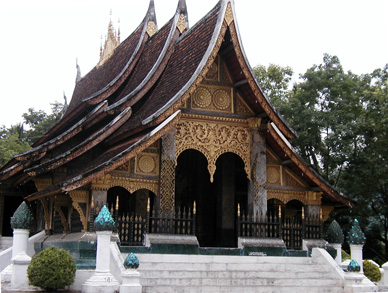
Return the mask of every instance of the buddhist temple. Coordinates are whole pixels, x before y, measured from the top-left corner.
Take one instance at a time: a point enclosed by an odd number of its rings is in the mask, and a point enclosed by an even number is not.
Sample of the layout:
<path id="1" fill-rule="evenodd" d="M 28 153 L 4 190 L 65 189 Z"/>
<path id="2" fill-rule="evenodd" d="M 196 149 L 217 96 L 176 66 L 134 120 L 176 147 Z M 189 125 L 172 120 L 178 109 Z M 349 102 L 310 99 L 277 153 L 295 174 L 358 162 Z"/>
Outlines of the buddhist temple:
<path id="1" fill-rule="evenodd" d="M 17 155 L 0 170 L 0 226 L 4 236 L 10 231 L 9 218 L 23 200 L 33 212 L 37 231 L 45 230 L 47 235 L 93 232 L 93 220 L 105 204 L 115 219 L 121 246 L 144 246 L 146 235 L 159 234 L 178 235 L 190 235 L 196 238 L 200 247 L 237 247 L 239 238 L 243 237 L 255 239 L 280 238 L 289 249 L 301 249 L 303 239 L 321 239 L 322 224 L 333 210 L 353 206 L 352 202 L 337 191 L 298 156 L 291 143 L 297 134 L 276 110 L 257 82 L 244 52 L 238 28 L 233 0 L 221 0 L 196 24 L 189 26 L 187 6 L 185 0 L 179 0 L 176 11 L 166 25 L 158 26 L 154 4 L 151 0 L 143 21 L 125 40 L 120 41 L 120 35 L 110 22 L 107 37 L 101 48 L 101 56 L 95 67 L 83 77 L 78 71 L 74 92 L 68 107 L 60 122 L 35 143 L 30 150 Z"/>

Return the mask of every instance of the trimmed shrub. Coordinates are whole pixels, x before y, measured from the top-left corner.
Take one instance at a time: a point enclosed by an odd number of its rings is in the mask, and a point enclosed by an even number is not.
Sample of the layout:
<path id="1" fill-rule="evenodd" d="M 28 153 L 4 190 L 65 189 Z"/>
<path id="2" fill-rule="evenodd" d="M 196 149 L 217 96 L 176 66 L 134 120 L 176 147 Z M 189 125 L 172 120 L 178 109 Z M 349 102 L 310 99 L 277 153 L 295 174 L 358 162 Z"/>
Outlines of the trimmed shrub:
<path id="1" fill-rule="evenodd" d="M 75 275 L 76 267 L 74 259 L 70 256 L 69 252 L 63 249 L 59 249 L 54 247 L 49 247 L 33 257 L 27 271 L 28 278 L 31 285 L 38 287 L 47 291 L 54 291 L 65 288 L 67 286 L 73 284 Z"/>
<path id="2" fill-rule="evenodd" d="M 374 264 L 368 260 L 364 260 L 363 263 L 363 267 L 365 276 L 370 280 L 373 282 L 377 282 L 381 280 L 382 275 L 378 266 Z"/>

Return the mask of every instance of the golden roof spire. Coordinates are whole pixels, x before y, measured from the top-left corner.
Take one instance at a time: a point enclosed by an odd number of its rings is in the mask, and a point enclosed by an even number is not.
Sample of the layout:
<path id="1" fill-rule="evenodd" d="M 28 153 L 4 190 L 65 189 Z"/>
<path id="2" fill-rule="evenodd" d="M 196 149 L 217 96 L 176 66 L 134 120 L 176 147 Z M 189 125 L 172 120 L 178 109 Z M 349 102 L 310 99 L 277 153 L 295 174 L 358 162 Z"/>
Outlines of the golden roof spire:
<path id="1" fill-rule="evenodd" d="M 120 29 L 119 29 L 117 34 L 115 29 L 111 20 L 111 18 L 108 25 L 108 31 L 107 35 L 105 39 L 104 47 L 101 46 L 100 51 L 100 58 L 99 62 L 96 67 L 98 67 L 102 66 L 113 54 L 115 49 L 120 43 Z M 112 11 L 110 11 L 110 15 L 112 15 Z"/>

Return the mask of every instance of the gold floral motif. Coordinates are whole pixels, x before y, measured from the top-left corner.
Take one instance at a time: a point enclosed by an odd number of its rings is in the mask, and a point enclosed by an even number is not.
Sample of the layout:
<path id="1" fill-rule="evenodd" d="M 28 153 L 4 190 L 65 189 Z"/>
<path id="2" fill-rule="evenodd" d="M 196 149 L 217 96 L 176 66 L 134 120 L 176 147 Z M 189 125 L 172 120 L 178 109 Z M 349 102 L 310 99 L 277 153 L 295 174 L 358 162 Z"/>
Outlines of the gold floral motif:
<path id="1" fill-rule="evenodd" d="M 306 187 L 303 184 L 292 175 L 291 175 L 289 171 L 286 170 L 285 175 L 285 184 L 286 186 L 299 187 Z"/>
<path id="2" fill-rule="evenodd" d="M 191 108 L 195 109 L 199 109 L 209 111 L 213 111 L 231 113 L 233 112 L 233 102 L 232 104 L 233 88 L 231 87 L 225 87 L 208 85 L 202 84 L 194 93 L 192 96 L 192 103 Z"/>
<path id="3" fill-rule="evenodd" d="M 267 166 L 267 183 L 274 185 L 281 185 L 280 168 L 279 166 Z"/>
<path id="4" fill-rule="evenodd" d="M 143 154 L 139 154 L 136 158 L 136 163 L 137 161 L 135 173 L 140 174 L 157 175 L 158 173 L 157 167 L 158 167 L 157 161 L 158 159 L 158 154 L 149 154 L 141 153 Z"/>
<path id="5" fill-rule="evenodd" d="M 305 191 L 301 191 L 279 190 L 267 190 L 267 200 L 273 199 L 277 199 L 281 201 L 283 204 L 287 204 L 289 202 L 293 200 L 297 200 L 304 204 L 305 205 L 321 205 L 321 197 L 322 193 L 318 192 L 317 193 L 313 192 L 316 196 L 311 196 L 311 192 Z"/>
<path id="6" fill-rule="evenodd" d="M 174 129 L 164 135 L 162 138 L 162 149 L 161 160 L 160 183 L 160 211 L 164 213 L 169 214 L 173 213 L 175 205 L 175 170 L 176 154 L 175 150 L 176 144 L 176 134 Z"/>
<path id="7" fill-rule="evenodd" d="M 277 190 L 267 190 L 267 200 L 273 199 L 277 199 L 281 201 L 283 204 L 287 204 L 289 201 L 293 200 L 297 200 L 306 205 L 310 202 L 308 200 L 306 197 L 306 192 L 302 191 L 297 191 Z"/>
<path id="8" fill-rule="evenodd" d="M 211 103 L 211 95 L 208 89 L 207 89 L 203 87 L 199 87 L 195 92 L 192 97 L 193 103 L 200 108 L 207 108 Z"/>
<path id="9" fill-rule="evenodd" d="M 208 73 L 207 71 L 206 78 L 207 80 L 218 81 L 219 79 L 219 67 L 218 62 L 219 58 L 217 55 L 217 57 L 210 67 Z"/>
<path id="10" fill-rule="evenodd" d="M 236 104 L 236 106 L 237 114 L 248 115 L 253 115 L 254 113 L 247 105 L 243 100 L 240 95 L 237 95 Z"/>
<path id="11" fill-rule="evenodd" d="M 228 26 L 232 23 L 234 19 L 233 17 L 233 13 L 230 2 L 229 1 L 226 11 L 225 16 L 225 20 Z"/>
<path id="12" fill-rule="evenodd" d="M 146 31 L 149 36 L 150 37 L 151 37 L 155 34 L 157 30 L 156 29 L 156 25 L 154 21 L 149 21 L 147 26 L 147 30 Z"/>
<path id="13" fill-rule="evenodd" d="M 229 108 L 231 103 L 231 99 L 229 93 L 224 90 L 218 90 L 214 93 L 213 98 L 213 100 L 215 107 L 221 110 L 225 110 Z"/>
<path id="14" fill-rule="evenodd" d="M 181 34 L 187 29 L 186 20 L 185 16 L 183 15 L 185 14 L 180 14 L 180 16 L 178 22 L 177 27 Z"/>
<path id="15" fill-rule="evenodd" d="M 188 149 L 192 149 L 200 151 L 207 158 L 208 164 L 208 168 L 211 178 L 212 183 L 216 168 L 216 162 L 219 156 L 227 152 L 231 152 L 236 154 L 241 157 L 244 162 L 247 177 L 250 178 L 250 137 L 248 129 L 240 126 L 226 125 L 211 122 L 191 121 L 183 120 L 177 125 L 176 144 L 176 159 L 184 151 Z"/>

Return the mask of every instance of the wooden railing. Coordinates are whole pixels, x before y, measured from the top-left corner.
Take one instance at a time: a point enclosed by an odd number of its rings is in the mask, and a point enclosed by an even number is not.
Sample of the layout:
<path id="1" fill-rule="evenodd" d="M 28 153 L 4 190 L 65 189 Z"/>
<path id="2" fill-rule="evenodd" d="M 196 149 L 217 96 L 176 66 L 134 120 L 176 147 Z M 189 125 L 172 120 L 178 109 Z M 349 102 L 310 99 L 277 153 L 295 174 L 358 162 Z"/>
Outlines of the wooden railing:
<path id="1" fill-rule="evenodd" d="M 184 235 L 195 235 L 195 223 L 196 219 L 195 204 L 192 212 L 190 208 L 182 210 L 180 209 L 174 214 L 161 214 L 157 215 L 156 212 L 150 212 L 149 204 L 148 204 L 146 213 L 142 215 L 138 214 L 120 213 L 118 206 L 114 207 L 113 204 L 110 208 L 110 212 L 114 219 L 116 224 L 116 230 L 113 232 L 117 232 L 119 236 L 121 245 L 126 246 L 139 246 L 144 245 L 144 238 L 145 234 L 150 233 Z M 93 231 L 93 222 L 101 207 L 97 206 L 96 208 L 92 207 L 90 216 L 89 231 Z"/>
<path id="2" fill-rule="evenodd" d="M 274 214 L 268 213 L 265 216 L 255 217 L 251 215 L 242 215 L 238 214 L 237 219 L 237 235 L 240 237 L 265 238 L 276 238 L 283 239 L 287 248 L 290 249 L 302 249 L 302 239 L 322 239 L 322 221 L 319 216 L 315 217 L 295 217 L 282 219 L 280 214 L 272 213 Z"/>

